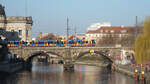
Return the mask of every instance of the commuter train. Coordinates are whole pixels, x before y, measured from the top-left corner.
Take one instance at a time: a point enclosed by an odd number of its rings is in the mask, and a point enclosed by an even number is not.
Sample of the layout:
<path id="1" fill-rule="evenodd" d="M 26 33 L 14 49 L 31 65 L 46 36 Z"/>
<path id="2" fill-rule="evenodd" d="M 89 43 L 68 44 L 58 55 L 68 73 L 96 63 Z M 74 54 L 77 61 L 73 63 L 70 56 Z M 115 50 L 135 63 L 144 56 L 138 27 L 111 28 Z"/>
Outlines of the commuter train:
<path id="1" fill-rule="evenodd" d="M 17 40 L 13 41 L 8 41 L 8 47 L 16 47 L 20 46 L 25 47 L 63 47 L 67 46 L 74 47 L 82 47 L 95 46 L 95 40 L 88 41 L 84 40 L 71 40 L 65 41 L 67 40 L 34 40 L 24 41 L 20 40 Z"/>

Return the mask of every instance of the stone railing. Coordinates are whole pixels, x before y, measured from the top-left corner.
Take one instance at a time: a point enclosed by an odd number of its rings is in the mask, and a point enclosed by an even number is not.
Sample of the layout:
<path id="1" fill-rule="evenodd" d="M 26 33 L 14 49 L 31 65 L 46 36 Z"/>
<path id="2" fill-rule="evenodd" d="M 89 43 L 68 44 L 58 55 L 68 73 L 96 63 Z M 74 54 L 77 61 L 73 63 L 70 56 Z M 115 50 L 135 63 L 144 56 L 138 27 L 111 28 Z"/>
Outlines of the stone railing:
<path id="1" fill-rule="evenodd" d="M 32 18 L 33 17 L 28 17 L 18 16 L 14 17 L 16 16 L 10 16 L 6 18 L 7 24 L 8 23 L 23 23 L 21 22 L 31 24 L 33 23 Z M 4 23 L 5 19 L 5 18 L 1 17 L 0 19 L 0 23 Z"/>

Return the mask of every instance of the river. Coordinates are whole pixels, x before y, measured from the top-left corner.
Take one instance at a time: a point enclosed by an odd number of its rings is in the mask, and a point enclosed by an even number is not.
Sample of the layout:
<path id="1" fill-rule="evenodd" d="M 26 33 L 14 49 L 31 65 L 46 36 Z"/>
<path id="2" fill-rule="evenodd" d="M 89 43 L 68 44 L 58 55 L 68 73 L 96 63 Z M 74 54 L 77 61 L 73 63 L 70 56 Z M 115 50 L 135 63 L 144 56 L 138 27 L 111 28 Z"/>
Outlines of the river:
<path id="1" fill-rule="evenodd" d="M 104 68 L 97 67 L 93 66 L 83 65 L 75 65 L 75 71 L 71 72 L 64 72 L 63 69 L 63 65 L 47 64 L 37 64 L 33 66 L 31 71 L 22 71 L 15 74 L 0 78 L 0 84 L 136 84 L 134 79 L 130 77 L 126 76 L 116 72 L 112 73 L 110 73 Z"/>

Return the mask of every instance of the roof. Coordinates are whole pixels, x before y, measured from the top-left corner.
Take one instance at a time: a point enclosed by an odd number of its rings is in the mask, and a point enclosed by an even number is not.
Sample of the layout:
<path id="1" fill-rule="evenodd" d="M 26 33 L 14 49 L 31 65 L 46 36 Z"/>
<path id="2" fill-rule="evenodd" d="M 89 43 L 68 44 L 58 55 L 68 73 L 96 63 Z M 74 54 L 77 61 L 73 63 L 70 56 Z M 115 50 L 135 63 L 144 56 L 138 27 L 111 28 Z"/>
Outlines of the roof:
<path id="1" fill-rule="evenodd" d="M 126 30 L 127 32 L 134 31 L 134 28 L 136 27 L 129 27 L 115 26 L 112 26 L 108 27 L 103 27 L 99 28 L 96 30 L 87 30 L 89 31 L 85 33 L 110 33 L 110 31 L 112 31 L 113 29 L 114 33 L 119 33 L 123 30 Z M 108 32 L 106 32 L 107 30 Z M 102 31 L 104 32 L 101 32 Z"/>

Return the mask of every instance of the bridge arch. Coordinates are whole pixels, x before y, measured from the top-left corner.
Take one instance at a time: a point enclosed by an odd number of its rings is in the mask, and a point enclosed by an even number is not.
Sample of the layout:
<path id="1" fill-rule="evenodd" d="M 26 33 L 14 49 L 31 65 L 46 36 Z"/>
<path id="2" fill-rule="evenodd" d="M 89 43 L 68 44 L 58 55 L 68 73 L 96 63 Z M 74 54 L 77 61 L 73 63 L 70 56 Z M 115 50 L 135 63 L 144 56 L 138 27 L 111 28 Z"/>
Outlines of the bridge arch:
<path id="1" fill-rule="evenodd" d="M 30 56 L 28 56 L 27 60 L 26 58 L 26 63 L 32 63 L 33 58 L 39 56 L 40 55 L 49 56 L 48 53 L 50 53 L 57 56 L 62 58 L 63 59 L 64 59 L 63 56 L 60 55 L 54 52 L 50 51 L 45 52 L 43 51 L 39 51 L 34 53 Z"/>
<path id="2" fill-rule="evenodd" d="M 105 52 L 99 51 L 94 51 L 93 53 L 99 54 L 101 56 L 105 58 L 103 59 L 107 59 L 110 63 L 113 63 L 113 60 L 108 57 L 103 53 Z M 91 51 L 87 51 L 83 52 L 79 53 L 79 54 L 75 59 L 74 61 L 76 61 L 80 58 L 84 56 L 85 54 L 89 54 L 90 52 Z"/>

